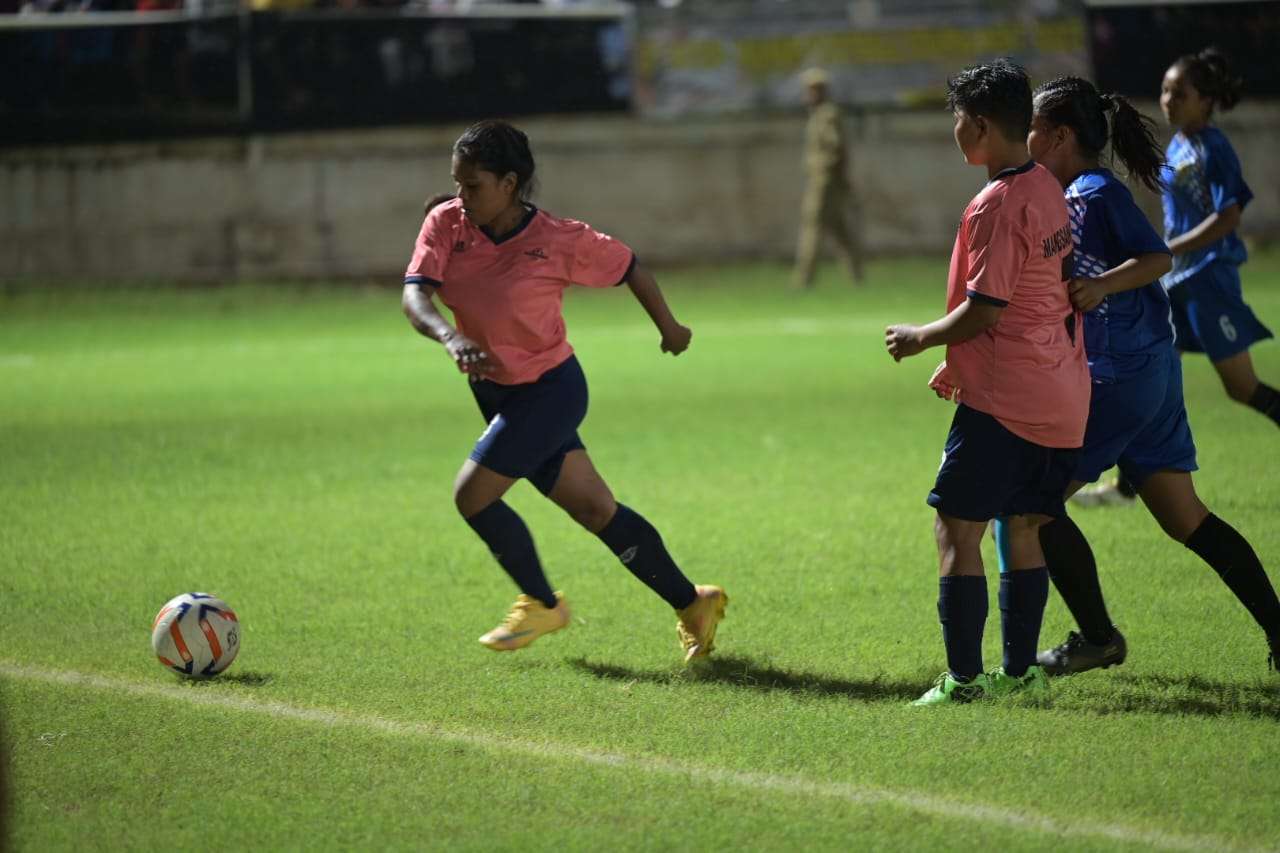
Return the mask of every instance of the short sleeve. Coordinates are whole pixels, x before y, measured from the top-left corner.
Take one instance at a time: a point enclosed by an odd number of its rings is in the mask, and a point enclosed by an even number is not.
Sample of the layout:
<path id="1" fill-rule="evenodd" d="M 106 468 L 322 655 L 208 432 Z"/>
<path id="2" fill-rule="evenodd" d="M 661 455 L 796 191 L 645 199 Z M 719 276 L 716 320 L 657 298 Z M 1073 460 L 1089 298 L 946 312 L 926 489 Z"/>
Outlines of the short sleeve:
<path id="1" fill-rule="evenodd" d="M 440 287 L 443 283 L 453 244 L 454 229 L 448 220 L 449 206 L 441 205 L 434 208 L 425 218 L 416 242 L 413 254 L 405 273 L 404 283 Z"/>
<path id="2" fill-rule="evenodd" d="M 1018 279 L 1030 256 L 1030 244 L 1021 228 L 1001 217 L 995 211 L 978 211 L 972 215 L 966 225 L 968 278 L 965 283 L 966 293 L 970 299 L 1003 307 L 1011 301 Z"/>
<path id="3" fill-rule="evenodd" d="M 625 243 L 593 229 L 585 224 L 581 224 L 581 230 L 576 236 L 573 243 L 573 259 L 569 277 L 573 283 L 590 287 L 608 287 L 622 284 L 630 275 L 636 262 L 634 253 Z"/>
<path id="4" fill-rule="evenodd" d="M 1108 197 L 1099 194 L 1090 200 L 1089 209 L 1090 218 L 1097 215 L 1104 221 L 1110 238 L 1112 250 L 1109 254 L 1114 266 L 1139 255 L 1156 253 L 1171 254 L 1163 239 L 1157 234 L 1144 213 L 1140 210 L 1127 193 L 1115 193 Z"/>
<path id="5" fill-rule="evenodd" d="M 1209 147 L 1206 169 L 1206 178 L 1214 212 L 1220 212 L 1234 204 L 1238 204 L 1242 210 L 1253 199 L 1253 194 L 1245 182 L 1237 155 L 1225 137 L 1218 137 L 1213 140 Z"/>

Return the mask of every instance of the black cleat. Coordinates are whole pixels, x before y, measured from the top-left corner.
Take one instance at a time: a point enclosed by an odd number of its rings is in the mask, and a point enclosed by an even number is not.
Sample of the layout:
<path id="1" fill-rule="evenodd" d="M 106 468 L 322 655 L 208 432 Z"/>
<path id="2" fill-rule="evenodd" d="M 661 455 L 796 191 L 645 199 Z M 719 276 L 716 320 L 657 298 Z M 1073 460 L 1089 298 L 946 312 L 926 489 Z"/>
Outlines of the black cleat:
<path id="1" fill-rule="evenodd" d="M 1096 645 L 1089 642 L 1079 633 L 1072 631 L 1060 646 L 1040 652 L 1037 656 L 1037 663 L 1051 676 L 1071 675 L 1097 668 L 1106 668 L 1124 663 L 1127 656 L 1127 643 L 1118 629 L 1113 629 L 1114 633 L 1106 644 Z"/>
<path id="2" fill-rule="evenodd" d="M 1268 668 L 1274 672 L 1280 673 L 1280 638 L 1270 642 L 1270 652 L 1268 658 Z"/>

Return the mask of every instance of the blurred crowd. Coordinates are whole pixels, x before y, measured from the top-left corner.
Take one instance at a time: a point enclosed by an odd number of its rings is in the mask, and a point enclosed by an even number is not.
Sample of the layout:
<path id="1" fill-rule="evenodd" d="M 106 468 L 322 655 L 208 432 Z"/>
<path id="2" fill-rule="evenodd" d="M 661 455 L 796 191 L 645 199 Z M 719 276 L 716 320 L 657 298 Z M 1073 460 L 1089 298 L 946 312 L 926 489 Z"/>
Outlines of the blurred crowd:
<path id="1" fill-rule="evenodd" d="M 104 11 L 118 12 L 131 11 L 172 11 L 183 10 L 196 15 L 206 12 L 236 9 L 241 3 L 255 10 L 334 9 L 379 8 L 409 6 L 418 6 L 434 10 L 464 11 L 471 7 L 496 3 L 511 4 L 529 4 L 558 7 L 598 5 L 609 0 L 0 0 L 0 14 L 37 14 Z"/>

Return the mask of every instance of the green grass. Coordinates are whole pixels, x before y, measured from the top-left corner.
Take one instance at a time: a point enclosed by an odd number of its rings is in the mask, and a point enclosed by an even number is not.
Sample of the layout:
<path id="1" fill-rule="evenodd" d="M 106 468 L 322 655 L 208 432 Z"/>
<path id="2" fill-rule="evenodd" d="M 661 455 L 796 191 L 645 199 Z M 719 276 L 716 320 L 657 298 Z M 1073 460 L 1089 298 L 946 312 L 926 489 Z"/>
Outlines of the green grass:
<path id="1" fill-rule="evenodd" d="M 1135 849 L 1174 845 L 1272 847 L 1280 835 L 1280 679 L 1265 674 L 1262 636 L 1212 572 L 1135 508 L 1077 512 L 1098 556 L 1111 607 L 1132 645 L 1125 667 L 1055 683 L 1051 706 L 906 707 L 942 666 L 930 511 L 925 503 L 952 410 L 924 387 L 936 357 L 896 365 L 882 352 L 882 326 L 940 314 L 946 259 L 873 264 L 871 286 L 851 292 L 831 269 L 816 294 L 788 294 L 782 267 L 745 266 L 665 274 L 667 296 L 696 334 L 689 353 L 671 360 L 626 292 L 575 292 L 567 304 L 568 328 L 591 382 L 592 407 L 582 435 L 614 493 L 654 521 L 691 578 L 726 586 L 732 599 L 714 663 L 690 672 L 679 665 L 672 614 L 567 517 L 522 483 L 509 499 L 530 524 L 551 577 L 575 605 L 574 627 L 515 655 L 493 655 L 474 641 L 506 612 L 512 586 L 452 508 L 451 479 L 483 425 L 465 388 L 439 349 L 410 333 L 393 290 L 317 287 L 23 291 L 0 296 L 0 703 L 10 759 L 13 840 L 18 849 L 159 848 L 215 843 L 253 848 L 676 849 L 884 848 Z M 1200 451 L 1199 491 L 1214 511 L 1241 529 L 1280 579 L 1275 425 L 1227 400 L 1205 359 L 1186 359 L 1187 400 Z M 244 653 L 222 679 L 180 684 L 154 661 L 147 644 L 150 617 L 174 593 L 199 589 L 225 596 L 243 621 Z M 1262 319 L 1280 324 L 1280 255 L 1265 255 L 1245 267 L 1245 290 Z M 1261 375 L 1280 383 L 1280 348 L 1266 343 L 1253 351 Z M 1071 625 L 1063 606 L 1051 601 L 1043 638 L 1056 642 Z M 986 660 L 999 661 L 999 634 L 993 606 Z M 63 671 L 100 677 L 91 683 L 49 680 Z"/>

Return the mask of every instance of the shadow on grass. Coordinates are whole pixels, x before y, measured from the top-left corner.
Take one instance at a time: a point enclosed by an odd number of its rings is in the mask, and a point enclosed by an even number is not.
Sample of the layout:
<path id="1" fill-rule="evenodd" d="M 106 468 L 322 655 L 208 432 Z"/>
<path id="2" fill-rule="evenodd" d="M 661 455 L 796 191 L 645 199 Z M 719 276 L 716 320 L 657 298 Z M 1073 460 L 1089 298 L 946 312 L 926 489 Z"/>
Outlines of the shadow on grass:
<path id="1" fill-rule="evenodd" d="M 926 674 L 909 682 L 888 681 L 879 677 L 863 681 L 840 679 L 816 673 L 784 670 L 755 662 L 751 658 L 739 655 L 713 657 L 687 669 L 675 670 L 641 670 L 618 665 L 594 662 L 583 658 L 569 660 L 571 665 L 598 678 L 627 682 L 643 682 L 667 685 L 684 682 L 710 682 L 762 691 L 785 690 L 824 696 L 840 696 L 865 701 L 909 701 L 919 697 L 928 687 L 931 678 Z"/>
<path id="2" fill-rule="evenodd" d="M 1132 712 L 1208 716 L 1206 717 L 1248 715 L 1280 721 L 1280 680 L 1268 685 L 1262 683 L 1244 684 L 1218 681 L 1195 675 L 1185 676 L 1137 675 L 1118 673 L 1113 677 L 1117 688 L 1111 695 L 1096 698 L 1095 710 L 1101 713 Z"/>
<path id="3" fill-rule="evenodd" d="M 261 687 L 270 683 L 276 678 L 273 674 L 250 671 L 241 671 L 234 673 L 225 673 L 209 678 L 180 679 L 181 683 L 194 687 L 207 687 L 220 684 L 230 683 L 245 687 Z"/>
<path id="4" fill-rule="evenodd" d="M 688 669 L 646 670 L 576 658 L 568 661 L 572 666 L 595 677 L 621 682 L 641 682 L 665 685 L 706 682 L 762 691 L 785 690 L 820 696 L 838 696 L 863 701 L 912 701 L 924 691 L 932 680 L 927 672 L 910 681 L 893 681 L 878 677 L 866 680 L 847 680 L 810 672 L 784 670 L 756 662 L 747 656 L 717 656 Z M 1110 689 L 1101 695 L 1091 694 L 1079 709 L 1097 714 L 1152 713 L 1211 717 L 1245 715 L 1280 721 L 1280 685 L 1226 683 L 1197 676 L 1179 677 L 1117 674 Z M 1060 708 L 1075 707 L 1071 698 L 1058 691 L 1054 691 Z"/>

